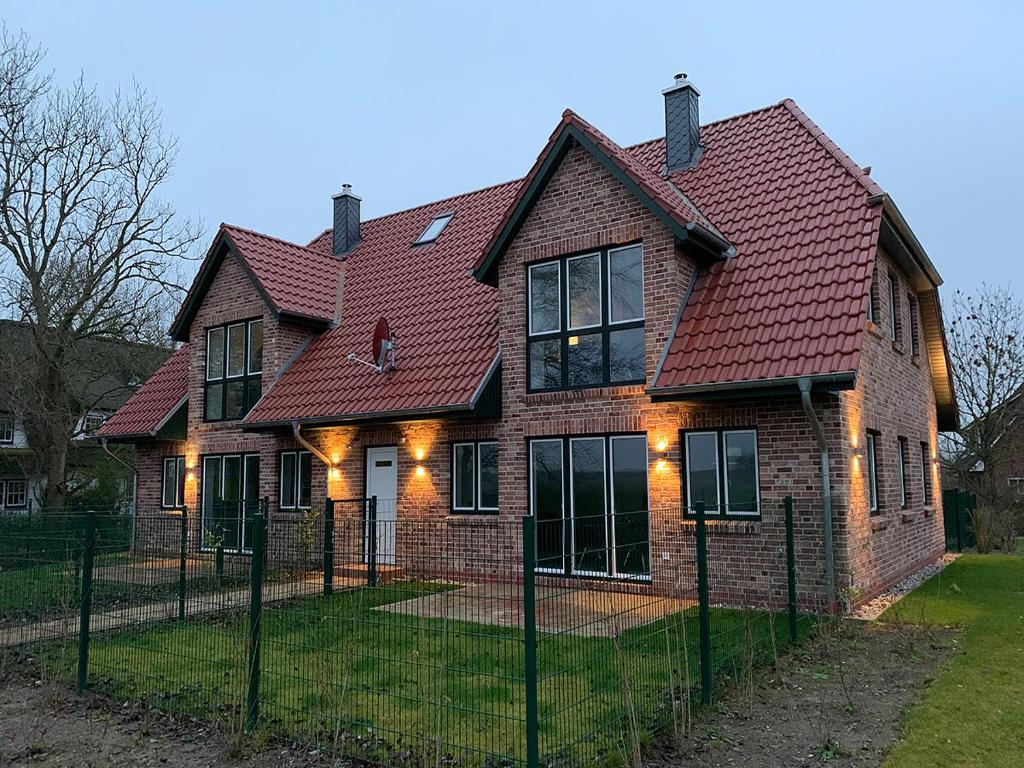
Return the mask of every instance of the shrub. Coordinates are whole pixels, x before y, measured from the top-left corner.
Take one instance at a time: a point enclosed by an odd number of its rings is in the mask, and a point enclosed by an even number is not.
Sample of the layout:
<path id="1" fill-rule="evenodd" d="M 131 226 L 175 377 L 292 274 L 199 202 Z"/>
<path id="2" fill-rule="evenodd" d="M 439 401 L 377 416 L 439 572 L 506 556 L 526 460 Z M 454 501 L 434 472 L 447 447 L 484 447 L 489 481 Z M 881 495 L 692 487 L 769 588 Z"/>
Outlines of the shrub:
<path id="1" fill-rule="evenodd" d="M 971 513 L 971 521 L 975 537 L 977 551 L 983 555 L 998 549 L 1008 553 L 1015 551 L 1017 539 L 1021 529 L 1021 511 L 1013 505 L 1000 504 L 991 506 L 981 505 Z"/>

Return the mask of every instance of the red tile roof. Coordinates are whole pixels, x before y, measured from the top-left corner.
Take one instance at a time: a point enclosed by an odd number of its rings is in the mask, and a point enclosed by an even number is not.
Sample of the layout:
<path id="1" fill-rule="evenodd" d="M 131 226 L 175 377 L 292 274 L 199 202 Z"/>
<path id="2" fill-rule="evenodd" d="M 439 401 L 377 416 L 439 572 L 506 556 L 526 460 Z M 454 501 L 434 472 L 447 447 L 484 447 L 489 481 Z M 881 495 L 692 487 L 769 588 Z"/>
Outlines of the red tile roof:
<path id="1" fill-rule="evenodd" d="M 345 260 L 341 324 L 318 337 L 281 377 L 244 421 L 249 424 L 342 416 L 352 417 L 394 411 L 427 411 L 468 406 L 498 356 L 498 314 L 497 291 L 474 280 L 468 272 L 521 184 L 515 181 L 361 223 L 361 241 Z M 397 339 L 397 370 L 383 374 L 346 358 L 349 352 L 370 360 L 373 328 L 380 316 L 386 317 Z M 412 245 L 434 216 L 455 212 L 452 219 L 436 242 L 418 246 Z M 328 230 L 310 244 L 308 249 L 329 254 L 332 240 Z"/>
<path id="2" fill-rule="evenodd" d="M 882 207 L 869 203 L 869 197 L 882 193 L 879 187 L 820 131 L 790 100 L 777 105 L 703 127 L 700 135 L 704 152 L 696 168 L 676 174 L 671 178 L 714 222 L 738 253 L 700 272 L 654 384 L 654 389 L 673 389 L 805 376 L 827 376 L 857 371 Z M 664 139 L 632 147 L 630 151 L 653 169 L 663 165 Z"/>
<path id="3" fill-rule="evenodd" d="M 190 358 L 188 345 L 184 345 L 171 355 L 157 371 L 128 399 L 126 403 L 98 429 L 95 436 L 110 438 L 152 436 L 184 400 L 187 393 L 187 377 Z"/>
<path id="4" fill-rule="evenodd" d="M 315 338 L 245 419 L 250 424 L 353 418 L 468 407 L 498 357 L 498 292 L 474 280 L 469 271 L 479 267 L 558 134 L 570 126 L 599 148 L 623 174 L 678 222 L 697 225 L 733 245 L 737 254 L 700 271 L 653 385 L 662 392 L 769 379 L 846 374 L 857 368 L 882 209 L 868 200 L 882 191 L 789 100 L 702 127 L 703 153 L 696 167 L 664 179 L 664 139 L 623 149 L 572 112 L 567 110 L 529 177 L 364 222 L 359 246 L 344 260 L 343 323 Z M 339 260 L 332 255 L 330 229 L 305 247 L 225 225 L 220 234 L 229 241 L 278 311 L 327 320 L 333 316 Z M 350 352 L 369 359 L 372 330 L 379 316 L 387 317 L 397 337 L 397 370 L 384 375 L 345 359 Z M 142 402 L 153 392 L 152 414 L 174 407 L 171 396 L 156 395 L 158 378 L 167 389 L 170 362 L 124 408 L 130 413 L 143 411 Z M 412 244 L 434 216 L 456 214 L 438 241 L 420 246 Z M 154 418 L 133 417 L 132 430 L 151 431 Z M 175 391 L 184 394 L 184 364 L 182 360 Z M 121 412 L 103 430 L 119 428 Z M 202 293 L 198 277 L 192 293 Z"/>
<path id="5" fill-rule="evenodd" d="M 333 319 L 337 281 L 340 262 L 330 251 L 317 250 L 232 225 L 221 224 L 213 243 L 172 325 L 172 335 L 183 342 L 187 337 L 188 326 L 224 256 L 226 246 L 235 252 L 274 312 L 278 314 L 327 323 Z"/>

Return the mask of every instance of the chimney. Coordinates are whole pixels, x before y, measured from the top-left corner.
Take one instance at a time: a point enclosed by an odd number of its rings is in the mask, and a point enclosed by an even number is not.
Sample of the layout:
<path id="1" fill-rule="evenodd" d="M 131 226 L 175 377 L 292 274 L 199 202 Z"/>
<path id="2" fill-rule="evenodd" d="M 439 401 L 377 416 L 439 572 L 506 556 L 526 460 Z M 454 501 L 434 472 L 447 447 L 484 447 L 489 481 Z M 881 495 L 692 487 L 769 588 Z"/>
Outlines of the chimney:
<path id="1" fill-rule="evenodd" d="M 343 184 L 341 193 L 333 196 L 334 205 L 333 224 L 333 252 L 335 256 L 342 257 L 351 252 L 356 246 L 360 239 L 360 208 L 361 198 L 352 193 L 352 188 L 350 184 Z"/>
<path id="2" fill-rule="evenodd" d="M 699 141 L 699 91 L 688 81 L 685 73 L 675 75 L 675 84 L 663 90 L 665 103 L 666 143 L 666 165 L 668 174 L 692 168 L 697 162 L 701 152 Z"/>

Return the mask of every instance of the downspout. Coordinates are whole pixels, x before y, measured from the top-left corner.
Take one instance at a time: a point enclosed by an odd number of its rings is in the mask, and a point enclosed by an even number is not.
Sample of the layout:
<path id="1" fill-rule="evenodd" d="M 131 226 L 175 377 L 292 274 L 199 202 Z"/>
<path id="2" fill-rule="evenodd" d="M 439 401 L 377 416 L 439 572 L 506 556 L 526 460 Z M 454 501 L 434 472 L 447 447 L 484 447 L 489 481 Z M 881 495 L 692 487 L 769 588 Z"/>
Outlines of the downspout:
<path id="1" fill-rule="evenodd" d="M 831 606 L 835 601 L 834 555 L 830 466 L 827 443 L 824 430 L 811 402 L 811 379 L 802 376 L 798 381 L 802 402 L 820 450 L 820 461 L 823 491 L 822 503 L 823 507 L 823 538 L 825 562 L 827 603 Z"/>
<path id="2" fill-rule="evenodd" d="M 301 428 L 297 420 L 293 420 L 291 423 L 293 435 L 295 439 L 301 446 L 315 455 L 330 469 L 333 468 L 333 462 L 320 450 L 305 439 L 300 432 Z"/>

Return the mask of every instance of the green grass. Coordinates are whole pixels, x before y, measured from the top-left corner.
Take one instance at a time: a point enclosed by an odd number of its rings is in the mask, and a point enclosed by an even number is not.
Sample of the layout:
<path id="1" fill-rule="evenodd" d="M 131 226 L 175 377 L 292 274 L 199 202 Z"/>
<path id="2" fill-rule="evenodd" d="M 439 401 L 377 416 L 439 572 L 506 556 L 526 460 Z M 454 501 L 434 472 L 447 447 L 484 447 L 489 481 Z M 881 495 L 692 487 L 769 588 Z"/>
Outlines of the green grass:
<path id="1" fill-rule="evenodd" d="M 440 585 L 419 583 L 350 591 L 266 608 L 263 621 L 261 678 L 262 732 L 330 744 L 339 730 L 344 754 L 392 764 L 436 761 L 438 754 L 451 754 L 467 765 L 502 765 L 495 755 L 524 759 L 524 645 L 520 630 L 461 621 L 427 619 L 374 610 L 378 606 L 446 589 Z M 560 756 L 561 764 L 626 762 L 631 730 L 641 742 L 673 721 L 671 689 L 693 696 L 699 687 L 696 611 L 688 610 L 623 633 L 616 639 L 542 633 L 538 650 L 538 688 L 541 754 Z M 146 630 L 94 637 L 90 649 L 91 685 L 121 697 L 147 700 L 163 708 L 218 720 L 232 732 L 240 728 L 246 684 L 248 616 L 239 614 L 210 621 L 158 625 Z M 722 685 L 771 658 L 774 644 L 780 649 L 788 643 L 784 616 L 720 609 L 713 612 L 715 680 Z"/>
<path id="2" fill-rule="evenodd" d="M 890 768 L 922 768 L 937 765 L 995 768 L 1002 766 L 1020 766 L 1024 760 L 1024 556 L 988 555 L 964 555 L 887 612 L 879 620 L 893 622 L 901 621 L 930 626 L 962 626 L 961 651 L 943 667 L 922 698 L 907 714 L 903 738 L 893 749 L 885 764 Z"/>

